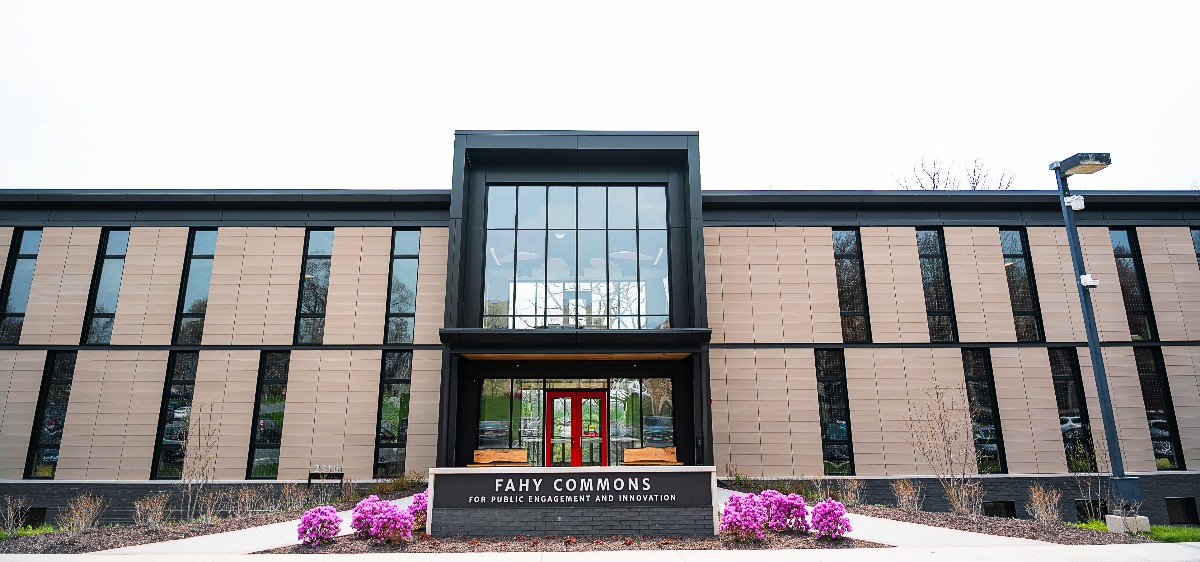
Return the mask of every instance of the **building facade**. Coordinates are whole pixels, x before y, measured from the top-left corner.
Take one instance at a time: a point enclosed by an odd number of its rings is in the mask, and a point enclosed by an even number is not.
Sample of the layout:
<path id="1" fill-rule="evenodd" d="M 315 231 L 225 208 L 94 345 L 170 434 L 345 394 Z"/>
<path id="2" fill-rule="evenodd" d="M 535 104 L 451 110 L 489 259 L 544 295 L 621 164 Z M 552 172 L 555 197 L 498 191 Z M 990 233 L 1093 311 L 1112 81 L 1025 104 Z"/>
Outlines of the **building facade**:
<path id="1" fill-rule="evenodd" d="M 464 132 L 456 133 L 452 188 L 427 191 L 0 191 L 0 493 L 37 489 L 52 510 L 59 494 L 91 486 L 131 495 L 178 479 L 201 460 L 224 482 L 305 480 L 318 467 L 336 466 L 360 482 L 438 466 L 466 466 L 479 448 L 525 449 L 531 465 L 619 465 L 627 448 L 672 446 L 685 464 L 716 465 L 719 474 L 794 478 L 823 476 L 868 478 L 873 501 L 888 501 L 887 481 L 932 474 L 914 447 L 911 421 L 948 408 L 958 415 L 991 501 L 1021 503 L 1031 481 L 1071 487 L 1072 475 L 1103 470 L 1105 439 L 1057 195 L 1027 192 L 701 192 L 696 133 Z M 1142 477 L 1147 512 L 1165 519 L 1168 499 L 1200 493 L 1200 196 L 1192 193 L 1092 193 L 1078 218 L 1089 272 L 1102 281 L 1093 294 L 1125 466 Z"/>

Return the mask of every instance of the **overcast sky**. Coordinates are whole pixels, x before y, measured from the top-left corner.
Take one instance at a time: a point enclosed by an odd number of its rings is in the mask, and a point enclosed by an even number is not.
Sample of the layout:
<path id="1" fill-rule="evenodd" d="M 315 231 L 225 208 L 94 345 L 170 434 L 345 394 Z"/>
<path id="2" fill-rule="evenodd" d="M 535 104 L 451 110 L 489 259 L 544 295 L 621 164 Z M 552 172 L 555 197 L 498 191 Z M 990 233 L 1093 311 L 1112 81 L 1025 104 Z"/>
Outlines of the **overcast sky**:
<path id="1" fill-rule="evenodd" d="M 699 130 L 705 189 L 890 189 L 924 157 L 962 165 L 976 158 L 1015 175 L 1014 189 L 1054 189 L 1049 162 L 1083 151 L 1111 151 L 1111 168 L 1071 183 L 1079 189 L 1200 189 L 1200 2 L 879 2 L 828 2 L 800 7 L 755 3 L 621 2 L 519 4 L 512 3 L 410 2 L 107 2 L 0 1 L 0 188 L 449 188 L 454 129 Z"/>

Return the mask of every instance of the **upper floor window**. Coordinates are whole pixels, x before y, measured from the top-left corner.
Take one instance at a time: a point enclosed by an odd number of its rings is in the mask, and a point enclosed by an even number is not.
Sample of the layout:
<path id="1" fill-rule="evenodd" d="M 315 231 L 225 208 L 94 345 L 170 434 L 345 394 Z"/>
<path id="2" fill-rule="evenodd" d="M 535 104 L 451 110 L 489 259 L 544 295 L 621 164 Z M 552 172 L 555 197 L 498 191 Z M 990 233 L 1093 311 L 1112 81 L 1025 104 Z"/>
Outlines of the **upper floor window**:
<path id="1" fill-rule="evenodd" d="M 931 342 L 952 342 L 957 340 L 956 324 L 953 306 L 953 300 L 942 229 L 917 229 L 916 234 L 924 296 L 925 300 L 929 333 Z"/>
<path id="2" fill-rule="evenodd" d="M 393 235 L 392 258 L 390 276 L 385 343 L 412 343 L 414 335 L 414 320 L 416 303 L 418 260 L 420 241 L 420 230 L 396 230 Z"/>
<path id="3" fill-rule="evenodd" d="M 41 229 L 16 229 L 14 233 L 9 256 L 4 271 L 3 281 L 0 285 L 0 345 L 14 345 L 19 343 L 26 309 L 33 281 L 34 271 L 42 234 Z"/>
<path id="4" fill-rule="evenodd" d="M 670 327 L 666 186 L 526 185 L 494 185 L 488 186 L 483 301 L 483 327 L 504 329 L 571 328 L 594 329 L 657 329 Z"/>
<path id="5" fill-rule="evenodd" d="M 843 342 L 871 342 L 870 327 L 860 233 L 858 229 L 834 229 L 832 233 L 836 275 L 841 315 Z"/>
<path id="6" fill-rule="evenodd" d="M 101 235 L 98 258 L 96 264 L 82 338 L 82 344 L 110 344 L 130 234 L 130 229 L 104 229 Z"/>
<path id="7" fill-rule="evenodd" d="M 1197 259 L 1198 266 L 1200 266 L 1200 228 L 1192 228 L 1191 233 L 1192 239 Z"/>
<path id="8" fill-rule="evenodd" d="M 1110 229 L 1110 235 L 1121 289 L 1132 340 L 1154 340 L 1158 337 L 1147 283 L 1145 278 L 1135 231 L 1131 229 Z"/>
<path id="9" fill-rule="evenodd" d="M 1009 289 L 1010 302 L 1013 310 L 1017 341 L 1044 341 L 1044 333 L 1032 263 L 1027 236 L 1024 229 L 1001 229 L 1000 233 L 1005 272 Z"/>
<path id="10" fill-rule="evenodd" d="M 184 265 L 184 270 L 174 336 L 175 345 L 197 345 L 202 342 L 203 330 L 211 279 L 217 235 L 217 229 L 193 229 L 190 234 Z"/>
<path id="11" fill-rule="evenodd" d="M 302 275 L 300 282 L 298 311 L 295 338 L 295 344 L 321 344 L 323 340 L 334 234 L 334 230 L 309 230 L 306 235 L 305 250 Z"/>

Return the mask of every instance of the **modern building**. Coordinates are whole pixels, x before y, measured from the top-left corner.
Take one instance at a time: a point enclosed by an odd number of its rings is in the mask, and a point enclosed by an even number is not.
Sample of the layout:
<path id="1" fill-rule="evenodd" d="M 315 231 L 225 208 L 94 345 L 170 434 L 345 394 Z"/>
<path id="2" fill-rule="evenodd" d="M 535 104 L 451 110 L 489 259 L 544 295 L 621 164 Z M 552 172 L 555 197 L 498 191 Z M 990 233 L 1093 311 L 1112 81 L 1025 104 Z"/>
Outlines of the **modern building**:
<path id="1" fill-rule="evenodd" d="M 1062 216 L 1053 192 L 943 192 L 701 191 L 697 133 L 463 132 L 456 133 L 451 189 L 416 191 L 288 191 L 1 190 L 0 199 L 0 493 L 31 493 L 52 509 L 71 491 L 93 487 L 121 497 L 168 485 L 199 459 L 210 461 L 220 482 L 303 481 L 319 467 L 335 467 L 359 482 L 437 466 L 466 466 L 479 448 L 526 449 L 533 465 L 617 465 L 628 447 L 673 446 L 681 463 L 717 466 L 718 473 L 770 477 L 851 476 L 870 480 L 872 499 L 887 501 L 889 480 L 932 474 L 911 443 L 910 421 L 932 407 L 956 409 L 994 509 L 1021 507 L 1028 484 L 1041 480 L 1071 490 L 1073 473 L 1094 472 L 1105 441 Z M 1102 281 L 1093 293 L 1125 467 L 1142 478 L 1146 512 L 1165 520 L 1168 507 L 1194 520 L 1200 459 L 1200 193 L 1106 192 L 1087 194 L 1087 210 L 1078 215 L 1088 270 Z M 948 389 L 950 402 L 932 402 L 934 385 Z"/>

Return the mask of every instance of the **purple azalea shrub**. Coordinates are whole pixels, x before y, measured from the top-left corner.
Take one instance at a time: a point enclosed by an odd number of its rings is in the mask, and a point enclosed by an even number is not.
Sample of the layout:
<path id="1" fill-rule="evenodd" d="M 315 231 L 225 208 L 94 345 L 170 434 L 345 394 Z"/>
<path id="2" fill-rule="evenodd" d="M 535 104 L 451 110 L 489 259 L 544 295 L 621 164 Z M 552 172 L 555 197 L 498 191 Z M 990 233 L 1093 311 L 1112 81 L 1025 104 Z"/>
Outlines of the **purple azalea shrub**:
<path id="1" fill-rule="evenodd" d="M 817 534 L 818 538 L 825 537 L 832 539 L 837 538 L 853 530 L 851 526 L 843 504 L 835 500 L 829 498 L 815 505 L 812 511 L 812 528 Z"/>
<path id="2" fill-rule="evenodd" d="M 371 529 L 375 515 L 384 509 L 384 505 L 390 503 L 374 495 L 370 495 L 357 503 L 353 509 L 351 515 L 351 527 L 355 530 L 355 535 L 359 538 L 370 538 Z"/>
<path id="3" fill-rule="evenodd" d="M 412 540 L 413 536 L 414 520 L 413 516 L 407 509 L 403 509 L 390 502 L 382 502 L 383 504 L 378 511 L 373 514 L 369 534 L 370 538 L 377 544 L 406 542 Z"/>
<path id="4" fill-rule="evenodd" d="M 324 541 L 332 541 L 338 534 L 343 520 L 334 507 L 326 505 L 312 508 L 304 513 L 298 526 L 298 537 L 306 546 L 313 547 L 320 545 Z"/>
<path id="5" fill-rule="evenodd" d="M 796 494 L 789 494 L 785 495 L 775 490 L 768 489 L 763 491 L 759 497 L 761 502 L 767 510 L 767 525 L 770 530 L 778 532 L 792 531 L 797 532 L 804 532 L 809 530 L 808 515 L 804 498 Z"/>
<path id="6" fill-rule="evenodd" d="M 414 530 L 421 530 L 425 528 L 427 516 L 428 504 L 428 497 L 427 492 L 421 492 L 413 496 L 413 500 L 408 509 L 409 513 L 413 516 L 413 526 Z"/>
<path id="7" fill-rule="evenodd" d="M 767 524 L 767 509 L 760 497 L 754 494 L 747 495 L 734 495 L 728 498 L 723 505 L 721 517 L 720 530 L 733 536 L 736 541 L 764 540 L 764 528 Z"/>

